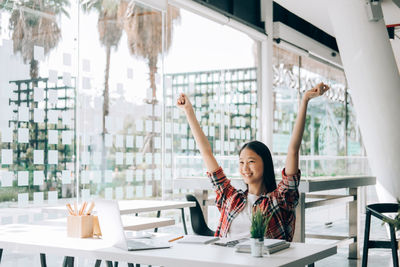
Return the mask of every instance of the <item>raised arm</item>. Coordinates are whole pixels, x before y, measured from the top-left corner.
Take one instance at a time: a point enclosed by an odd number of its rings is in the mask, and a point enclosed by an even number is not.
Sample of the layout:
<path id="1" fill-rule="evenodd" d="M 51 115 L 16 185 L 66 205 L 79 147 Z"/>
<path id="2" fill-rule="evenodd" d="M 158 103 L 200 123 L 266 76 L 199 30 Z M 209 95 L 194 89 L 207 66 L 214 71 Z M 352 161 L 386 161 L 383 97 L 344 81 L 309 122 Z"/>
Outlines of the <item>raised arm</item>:
<path id="1" fill-rule="evenodd" d="M 191 103 L 188 98 L 185 94 L 181 94 L 177 101 L 177 106 L 184 111 L 188 121 L 191 130 L 204 161 L 208 172 L 212 173 L 217 170 L 219 166 L 214 156 L 209 142 L 207 138 L 203 132 L 197 120 Z"/>
<path id="2" fill-rule="evenodd" d="M 296 121 L 293 130 L 288 150 L 285 167 L 285 171 L 287 176 L 293 175 L 298 172 L 299 154 L 300 145 L 301 143 L 304 130 L 306 115 L 307 107 L 309 100 L 325 93 L 330 87 L 322 83 L 320 83 L 313 88 L 305 92 L 300 105 Z"/>

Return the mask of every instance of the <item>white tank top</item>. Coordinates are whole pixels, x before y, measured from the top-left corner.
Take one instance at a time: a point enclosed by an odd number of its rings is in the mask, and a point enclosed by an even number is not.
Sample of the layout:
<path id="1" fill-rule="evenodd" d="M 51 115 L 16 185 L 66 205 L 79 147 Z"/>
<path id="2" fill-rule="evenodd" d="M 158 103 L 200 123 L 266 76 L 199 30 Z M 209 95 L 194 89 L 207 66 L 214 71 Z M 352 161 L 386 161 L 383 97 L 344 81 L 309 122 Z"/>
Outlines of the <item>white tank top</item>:
<path id="1" fill-rule="evenodd" d="M 241 212 L 235 217 L 231 224 L 228 232 L 227 235 L 228 238 L 238 238 L 238 239 L 246 237 L 250 237 L 251 218 L 253 205 L 255 202 L 259 197 L 259 196 L 252 194 L 248 193 L 247 200 L 245 206 Z"/>

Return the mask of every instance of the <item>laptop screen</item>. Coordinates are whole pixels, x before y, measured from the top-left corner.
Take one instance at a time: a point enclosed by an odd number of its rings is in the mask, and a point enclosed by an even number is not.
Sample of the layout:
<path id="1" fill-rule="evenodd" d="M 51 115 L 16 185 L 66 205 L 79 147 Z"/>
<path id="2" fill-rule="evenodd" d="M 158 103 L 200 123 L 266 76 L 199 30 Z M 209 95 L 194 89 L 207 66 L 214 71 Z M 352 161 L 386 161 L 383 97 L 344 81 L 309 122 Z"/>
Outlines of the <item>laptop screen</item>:
<path id="1" fill-rule="evenodd" d="M 100 227 L 102 234 L 102 239 L 107 242 L 112 246 L 120 248 L 125 250 L 129 250 L 128 249 L 127 243 L 124 231 L 119 208 L 117 201 L 109 200 L 96 200 L 96 207 L 99 220 Z"/>

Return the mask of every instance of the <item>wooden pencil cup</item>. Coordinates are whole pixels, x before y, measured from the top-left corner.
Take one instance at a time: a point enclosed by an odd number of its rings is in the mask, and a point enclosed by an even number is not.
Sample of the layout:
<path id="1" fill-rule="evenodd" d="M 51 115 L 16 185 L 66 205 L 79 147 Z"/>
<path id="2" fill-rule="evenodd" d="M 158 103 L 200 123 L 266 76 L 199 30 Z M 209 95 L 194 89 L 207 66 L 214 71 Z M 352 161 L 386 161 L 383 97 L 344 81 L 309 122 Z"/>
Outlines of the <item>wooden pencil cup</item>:
<path id="1" fill-rule="evenodd" d="M 102 235 L 99 223 L 98 216 L 93 216 L 93 236 L 96 237 L 101 237 Z"/>
<path id="2" fill-rule="evenodd" d="M 69 237 L 86 238 L 93 237 L 93 216 L 91 215 L 85 215 L 79 216 L 69 215 L 67 218 L 67 236 Z"/>

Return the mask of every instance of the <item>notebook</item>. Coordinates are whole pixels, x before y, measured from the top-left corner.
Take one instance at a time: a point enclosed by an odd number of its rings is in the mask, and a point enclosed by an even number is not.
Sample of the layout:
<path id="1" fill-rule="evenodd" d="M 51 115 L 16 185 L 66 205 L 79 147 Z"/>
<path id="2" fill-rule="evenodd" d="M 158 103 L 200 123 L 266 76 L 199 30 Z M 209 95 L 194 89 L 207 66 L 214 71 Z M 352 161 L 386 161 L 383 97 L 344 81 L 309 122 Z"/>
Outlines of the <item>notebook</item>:
<path id="1" fill-rule="evenodd" d="M 219 237 L 208 236 L 192 235 L 186 235 L 184 238 L 176 242 L 179 242 L 177 243 L 195 244 L 209 244 L 219 240 Z"/>
<path id="2" fill-rule="evenodd" d="M 134 240 L 130 240 L 126 238 L 123 228 L 118 202 L 110 200 L 96 200 L 97 212 L 99 220 L 100 227 L 102 234 L 102 239 L 110 244 L 115 247 L 130 251 L 141 250 L 155 249 L 168 248 L 172 246 L 166 241 L 162 242 L 154 239 L 140 240 L 136 239 Z"/>
<path id="3" fill-rule="evenodd" d="M 290 242 L 284 241 L 286 240 L 269 239 L 265 239 L 264 242 L 264 254 L 271 254 L 287 248 L 290 246 Z M 237 252 L 250 253 L 251 251 L 251 247 L 250 240 L 249 240 L 235 246 L 235 251 Z"/>

